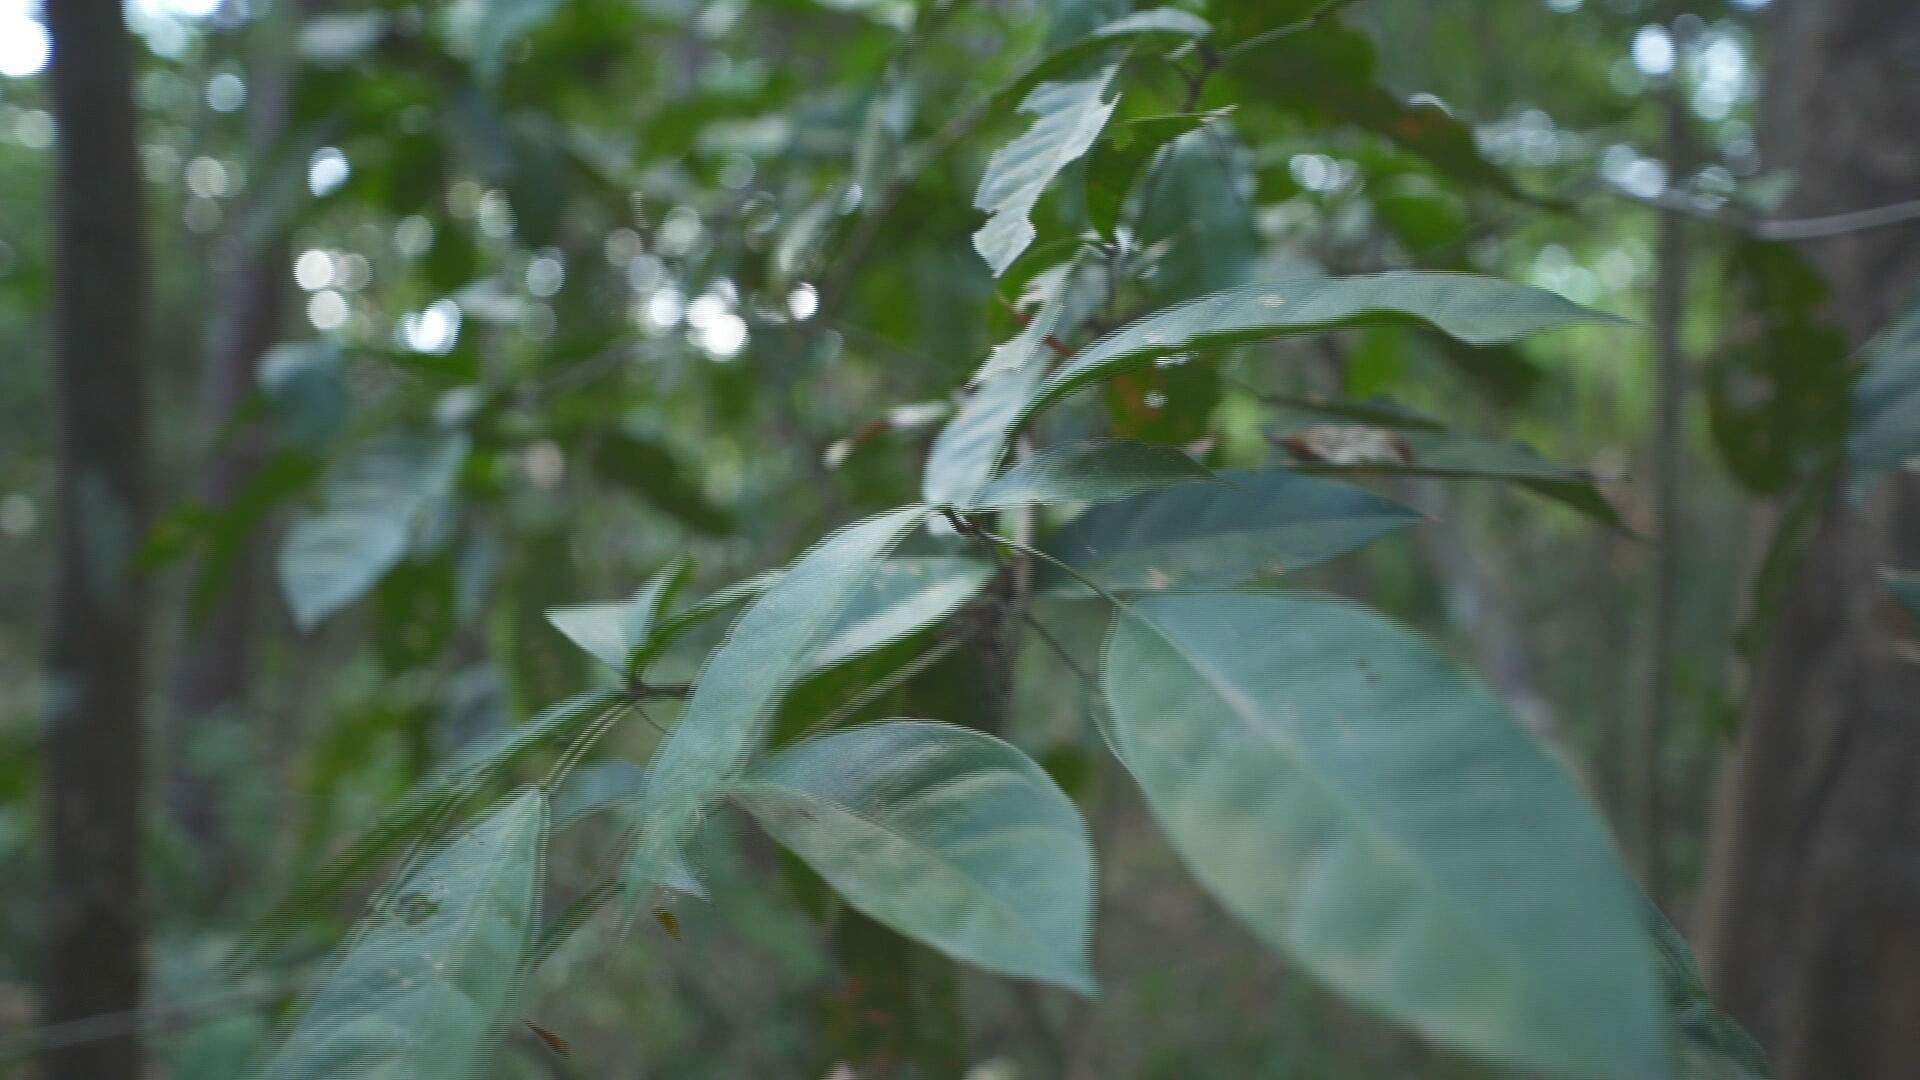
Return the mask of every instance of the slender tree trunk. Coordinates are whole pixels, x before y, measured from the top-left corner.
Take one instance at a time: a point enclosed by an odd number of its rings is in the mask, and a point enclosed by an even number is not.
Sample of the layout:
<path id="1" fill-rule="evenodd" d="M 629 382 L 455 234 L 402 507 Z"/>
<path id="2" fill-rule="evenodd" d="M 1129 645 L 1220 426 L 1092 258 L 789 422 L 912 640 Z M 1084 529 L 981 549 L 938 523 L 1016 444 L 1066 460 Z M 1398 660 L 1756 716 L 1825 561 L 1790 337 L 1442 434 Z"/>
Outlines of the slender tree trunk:
<path id="1" fill-rule="evenodd" d="M 257 535 L 241 540 L 223 589 L 189 627 L 185 648 L 172 675 L 167 802 L 173 816 L 193 841 L 210 883 L 223 883 L 229 871 L 226 830 L 211 786 L 218 778 L 205 775 L 195 753 L 210 733 L 216 736 L 235 729 L 234 714 L 246 705 L 259 587 L 263 566 Z M 286 237 L 279 231 L 244 254 L 222 283 L 218 336 L 211 349 L 200 386 L 202 431 L 221 437 L 256 387 L 259 362 L 279 339 L 285 311 L 290 260 Z M 255 161 L 266 161 L 285 129 L 288 89 L 286 53 L 293 21 L 277 8 L 254 32 L 263 35 L 251 96 L 250 147 Z M 262 448 L 253 432 L 243 432 L 209 448 L 196 495 L 203 504 L 221 507 L 239 495 L 259 465 Z"/>
<path id="2" fill-rule="evenodd" d="M 130 558 L 146 524 L 142 349 L 145 326 L 141 188 L 136 167 L 130 48 L 118 0 L 53 0 L 46 8 L 54 43 L 52 90 L 59 121 L 56 240 L 55 382 L 60 425 L 57 556 L 47 690 L 43 784 L 47 796 L 50 872 L 43 982 L 45 1021 L 53 1023 L 138 1008 L 145 967 L 140 861 L 144 595 Z M 137 1034 L 51 1051 L 43 1061 L 49 1080 L 134 1080 L 142 1052 Z"/>
<path id="3" fill-rule="evenodd" d="M 1634 772 L 1641 786 L 1636 799 L 1637 852 L 1645 890 L 1658 904 L 1668 901 L 1668 876 L 1663 844 L 1669 826 L 1664 761 L 1673 705 L 1672 659 L 1676 650 L 1683 549 L 1683 478 L 1687 360 L 1681 343 L 1689 266 L 1684 219 L 1677 211 L 1664 211 L 1658 222 L 1658 265 L 1653 314 L 1657 358 L 1655 443 L 1652 463 L 1658 535 L 1646 706 L 1637 744 Z M 1692 121 L 1681 64 L 1677 64 L 1664 91 L 1666 154 L 1671 175 L 1683 179 L 1694 166 L 1690 125 Z M 1694 43 L 1680 38 L 1675 42 L 1684 59 Z"/>
<path id="4" fill-rule="evenodd" d="M 1723 779 L 1700 914 L 1709 976 L 1724 1005 L 1766 1045 L 1783 1077 L 1813 1080 L 1903 1080 L 1920 1075 L 1920 665 L 1915 662 L 1913 625 L 1897 614 L 1876 575 L 1878 566 L 1920 566 L 1920 496 L 1910 475 L 1890 482 L 1863 508 L 1835 497 L 1785 600 L 1776 635 L 1757 674 L 1738 749 Z M 1920 188 L 1920 6 L 1909 0 L 1775 0 L 1772 69 L 1762 135 L 1772 164 L 1798 173 L 1790 217 L 1848 211 L 1913 199 Z M 1806 250 L 1832 282 L 1831 313 L 1859 342 L 1890 320 L 1920 281 L 1920 228 L 1910 223 L 1811 242 Z"/>

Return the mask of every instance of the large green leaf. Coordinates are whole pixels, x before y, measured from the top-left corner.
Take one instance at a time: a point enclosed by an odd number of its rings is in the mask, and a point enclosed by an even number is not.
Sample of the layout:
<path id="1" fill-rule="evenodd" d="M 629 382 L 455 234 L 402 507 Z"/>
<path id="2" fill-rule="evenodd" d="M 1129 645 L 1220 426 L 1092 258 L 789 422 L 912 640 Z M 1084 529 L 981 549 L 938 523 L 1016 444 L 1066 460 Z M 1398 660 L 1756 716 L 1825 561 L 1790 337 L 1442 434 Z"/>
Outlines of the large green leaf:
<path id="1" fill-rule="evenodd" d="M 732 797 L 862 912 L 957 959 L 1000 973 L 1047 981 L 1092 994 L 1095 983 L 1087 959 L 1094 895 L 1094 858 L 1088 832 L 1076 808 L 1040 767 L 1010 745 L 983 733 L 933 722 L 891 721 L 843 730 L 795 745 L 766 761 L 731 789 Z"/>
<path id="2" fill-rule="evenodd" d="M 1020 109 L 1037 117 L 1031 128 L 992 156 L 975 195 L 974 207 L 988 213 L 990 219 L 974 234 L 974 244 L 997 278 L 1026 250 L 1036 234 L 1029 216 L 1047 186 L 1069 164 L 1083 155 L 1091 147 L 1113 111 L 1117 98 L 1104 97 L 1118 67 L 1114 64 L 1085 79 L 1040 84 L 1025 98 Z"/>
<path id="3" fill-rule="evenodd" d="M 832 534 L 798 559 L 753 601 L 703 668 L 680 720 L 655 755 L 638 815 L 646 827 L 634 848 L 624 877 L 633 903 L 648 884 L 665 884 L 682 846 L 709 805 L 736 776 L 763 739 L 764 729 L 781 696 L 802 676 L 851 597 L 898 542 L 924 519 L 925 508 L 914 506 L 877 515 Z"/>
<path id="4" fill-rule="evenodd" d="M 1124 440 L 1096 439 L 1047 448 L 987 484 L 971 501 L 967 509 L 998 509 L 1028 503 L 1092 502 L 1112 500 L 1143 491 L 1196 480 L 1214 480 L 1212 472 L 1182 452 L 1172 448 Z"/>
<path id="5" fill-rule="evenodd" d="M 498 738 L 470 748 L 436 771 L 383 814 L 377 824 L 291 888 L 237 945 L 230 962 L 242 967 L 264 960 L 297 933 L 303 917 L 354 893 L 386 861 L 416 845 L 422 835 L 432 835 L 449 816 L 460 810 L 514 765 L 543 750 L 565 747 L 607 716 L 619 703 L 619 693 L 608 690 L 580 694 L 554 705 Z"/>
<path id="6" fill-rule="evenodd" d="M 443 507 L 465 459 L 469 443 L 463 435 L 395 435 L 374 444 L 340 463 L 324 480 L 320 507 L 298 514 L 290 525 L 278 555 L 278 572 L 283 591 L 295 621 L 306 630 L 360 598 L 405 556 L 414 534 L 424 520 Z"/>
<path id="7" fill-rule="evenodd" d="M 691 561 L 682 557 L 654 575 L 627 601 L 603 602 L 550 609 L 545 613 L 549 622 L 571 641 L 615 671 L 628 673 L 631 658 L 650 642 L 661 621 L 665 606 L 682 583 L 691 567 Z"/>
<path id="8" fill-rule="evenodd" d="M 878 567 L 869 581 L 855 592 L 840 616 L 835 628 L 811 658 L 815 669 L 839 664 L 935 624 L 975 597 L 995 572 L 993 564 L 977 558 L 959 556 L 892 558 Z"/>
<path id="9" fill-rule="evenodd" d="M 330 969 L 309 993 L 300 1020 L 260 1075 L 266 1080 L 333 1080 L 344 1077 L 390 1080 L 456 1080 L 476 1074 L 488 1047 L 511 1016 L 536 928 L 547 821 L 546 798 L 531 788 L 507 801 L 448 845 L 421 858 L 379 896 Z"/>
<path id="10" fill-rule="evenodd" d="M 1851 469 L 1868 479 L 1920 455 L 1920 304 L 1915 305 L 1876 338 L 1867 351 L 1863 372 L 1854 387 L 1848 457 Z"/>
<path id="11" fill-rule="evenodd" d="M 1601 819 L 1571 779 L 1482 686 L 1423 643 L 1356 605 L 1327 599 L 1232 592 L 1146 597 L 1118 613 L 1102 674 L 1118 753 L 1138 779 L 1153 811 L 1196 876 L 1260 936 L 1336 990 L 1441 1042 L 1550 1076 L 1635 1080 L 1668 1075 L 1671 1064 L 1655 972 L 1636 897 Z"/>
<path id="12" fill-rule="evenodd" d="M 1232 586 L 1264 574 L 1291 572 L 1353 550 L 1419 519 L 1414 511 L 1359 488 L 1282 471 L 1233 471 L 1221 474 L 1226 483 L 1188 483 L 1092 510 L 1050 536 L 1041 547 L 1110 592 Z M 1054 570 L 1040 580 L 1044 590 L 1087 596 L 1084 584 Z"/>
<path id="13" fill-rule="evenodd" d="M 1024 412 L 1029 415 L 1092 383 L 1174 354 L 1272 337 L 1314 333 L 1375 323 L 1412 320 L 1427 324 L 1469 344 L 1495 344 L 1574 324 L 1619 321 L 1571 302 L 1553 292 L 1471 274 L 1411 271 L 1395 271 L 1342 278 L 1306 278 L 1287 282 L 1249 285 L 1211 294 L 1143 318 L 1099 340 L 1051 374 Z"/>

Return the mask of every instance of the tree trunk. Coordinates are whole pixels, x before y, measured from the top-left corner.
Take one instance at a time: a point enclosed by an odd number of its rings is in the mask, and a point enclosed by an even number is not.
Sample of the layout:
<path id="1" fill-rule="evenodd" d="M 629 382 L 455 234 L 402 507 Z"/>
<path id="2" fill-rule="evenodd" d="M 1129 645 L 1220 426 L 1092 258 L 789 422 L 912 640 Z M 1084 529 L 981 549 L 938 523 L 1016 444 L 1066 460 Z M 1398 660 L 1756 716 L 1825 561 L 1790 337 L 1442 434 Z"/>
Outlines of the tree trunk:
<path id="1" fill-rule="evenodd" d="M 1905 475 L 1888 484 L 1863 508 L 1834 497 L 1785 600 L 1777 631 L 1755 679 L 1739 746 L 1723 779 L 1700 915 L 1709 977 L 1725 1008 L 1752 1028 L 1785 1078 L 1900 1080 L 1920 1075 L 1920 664 L 1914 661 L 1913 625 L 1897 614 L 1876 573 L 1880 566 L 1920 566 L 1920 493 Z M 1920 196 L 1920 6 L 1909 0 L 1776 0 L 1772 67 L 1761 138 L 1772 163 L 1799 175 L 1788 215 L 1811 216 L 1889 204 Z M 1860 343 L 1890 320 L 1920 281 L 1920 227 L 1910 224 L 1810 241 L 1806 251 L 1832 283 L 1831 314 Z"/>
<path id="2" fill-rule="evenodd" d="M 230 876 L 229 839 L 214 792 L 219 775 L 209 775 L 198 754 L 209 737 L 222 738 L 239 729 L 236 715 L 246 704 L 260 578 L 264 569 L 259 535 L 250 535 L 239 541 L 226 581 L 205 611 L 197 613 L 188 628 L 185 648 L 172 675 L 167 804 L 173 816 L 193 842 L 206 880 L 216 890 L 225 888 Z M 217 332 L 200 385 L 202 432 L 231 440 L 209 447 L 196 495 L 206 506 L 223 506 L 238 497 L 259 466 L 262 450 L 255 431 L 227 432 L 256 387 L 259 363 L 280 336 L 288 290 L 289 247 L 283 230 L 277 229 L 247 252 L 223 278 Z M 266 39 L 252 68 L 256 73 L 250 99 L 250 147 L 254 161 L 267 161 L 286 128 L 290 29 L 286 15 L 270 15 L 253 31 Z"/>
<path id="3" fill-rule="evenodd" d="M 140 858 L 144 592 L 130 559 L 146 525 L 142 351 L 145 326 L 141 188 L 136 167 L 129 43 L 118 0 L 54 0 L 45 7 L 53 38 L 52 92 L 59 119 L 56 240 L 55 382 L 59 423 L 57 564 L 46 693 L 44 769 L 50 855 L 43 990 L 46 1023 L 137 1009 L 145 970 Z M 43 1062 L 49 1080 L 135 1080 L 142 1059 L 138 1035 L 130 1034 L 50 1051 Z"/>

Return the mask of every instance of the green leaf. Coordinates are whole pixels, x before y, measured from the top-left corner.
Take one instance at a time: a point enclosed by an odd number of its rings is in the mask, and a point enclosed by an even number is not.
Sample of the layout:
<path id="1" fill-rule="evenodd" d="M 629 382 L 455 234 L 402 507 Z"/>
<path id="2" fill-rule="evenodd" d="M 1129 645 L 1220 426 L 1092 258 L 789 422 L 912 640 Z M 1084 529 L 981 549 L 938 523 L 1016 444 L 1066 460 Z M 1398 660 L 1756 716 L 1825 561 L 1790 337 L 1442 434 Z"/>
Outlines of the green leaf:
<path id="1" fill-rule="evenodd" d="M 279 344 L 263 355 L 256 366 L 257 381 L 279 429 L 293 445 L 313 450 L 324 446 L 345 428 L 351 408 L 340 349 L 332 342 L 306 342 Z"/>
<path id="2" fill-rule="evenodd" d="M 1915 619 L 1920 620 L 1920 572 L 1882 569 L 1882 577 L 1889 589 L 1900 603 Z"/>
<path id="3" fill-rule="evenodd" d="M 1853 390 L 1852 423 L 1848 443 L 1848 458 L 1851 469 L 1862 478 L 1871 478 L 1920 455 L 1920 304 L 1915 304 L 1868 345 L 1863 372 Z"/>
<path id="4" fill-rule="evenodd" d="M 764 730 L 782 695 L 801 677 L 850 599 L 892 547 L 924 519 L 925 509 L 916 505 L 872 517 L 832 534 L 798 559 L 749 605 L 701 672 L 679 722 L 659 748 L 649 769 L 652 778 L 638 812 L 646 828 L 634 849 L 625 874 L 630 903 L 637 903 L 648 884 L 665 883 L 667 871 L 710 803 L 736 777 L 764 738 Z"/>
<path id="5" fill-rule="evenodd" d="M 971 396 L 936 437 L 927 457 L 922 485 L 922 497 L 930 505 L 967 505 L 990 481 L 1012 433 L 1020 421 L 1026 404 L 1045 378 L 1044 366 L 1029 361 L 990 380 Z"/>
<path id="6" fill-rule="evenodd" d="M 456 0 L 441 9 L 444 29 L 455 51 L 473 64 L 482 82 L 490 85 L 498 82 L 509 53 L 533 30 L 549 19 L 562 0 Z"/>
<path id="7" fill-rule="evenodd" d="M 536 928 L 547 820 L 546 799 L 536 788 L 510 799 L 448 845 L 421 858 L 377 898 L 332 967 L 308 995 L 300 1020 L 261 1074 L 264 1080 L 331 1080 L 345 1076 L 399 1080 L 458 1080 L 476 1073 L 515 1006 Z"/>
<path id="8" fill-rule="evenodd" d="M 383 862 L 416 846 L 422 836 L 432 835 L 442 822 L 474 798 L 485 786 L 534 753 L 567 744 L 604 718 L 620 701 L 616 691 L 596 691 L 575 696 L 554 705 L 496 739 L 469 749 L 415 787 L 404 799 L 384 813 L 378 823 L 318 869 L 302 877 L 237 944 L 229 963 L 242 967 L 262 961 L 296 934 L 304 916 L 332 905 L 362 886 Z"/>
<path id="9" fill-rule="evenodd" d="M 639 672 L 689 630 L 729 607 L 758 596 L 779 578 L 779 571 L 769 571 L 722 588 L 670 616 L 658 618 L 656 628 L 647 641 L 633 652 L 629 659 L 630 671 Z"/>
<path id="10" fill-rule="evenodd" d="M 1197 480 L 1218 482 L 1212 471 L 1176 449 L 1125 440 L 1095 439 L 1048 448 L 1020 463 L 984 487 L 965 508 L 970 510 L 1003 508 L 1028 503 L 1093 502 L 1108 501 L 1147 490 Z"/>
<path id="11" fill-rule="evenodd" d="M 295 46 L 302 61 L 319 67 L 338 68 L 364 61 L 388 33 L 391 17 L 384 11 L 360 11 L 322 14 L 308 20 L 300 27 Z"/>
<path id="12" fill-rule="evenodd" d="M 682 557 L 654 575 L 627 601 L 603 602 L 550 609 L 544 614 L 554 627 L 589 654 L 617 672 L 630 672 L 630 658 L 649 644 L 665 607 L 691 570 L 691 561 Z"/>
<path id="13" fill-rule="evenodd" d="M 1650 936 L 1658 954 L 1660 971 L 1678 1043 L 1682 1076 L 1687 1080 L 1769 1080 L 1771 1074 L 1764 1052 L 1739 1025 L 1719 1010 L 1710 997 L 1687 941 L 1651 900 L 1642 898 Z"/>
<path id="14" fill-rule="evenodd" d="M 756 767 L 729 794 L 863 913 L 954 958 L 1001 974 L 1044 980 L 1090 995 L 1096 986 L 1087 959 L 1094 899 L 1094 857 L 1087 829 L 1076 808 L 1040 767 L 1013 747 L 984 733 L 937 723 L 892 721 L 843 730 L 795 745 Z"/>
<path id="15" fill-rule="evenodd" d="M 646 769 L 627 761 L 609 760 L 591 763 L 571 772 L 554 796 L 552 810 L 555 830 L 564 829 L 585 819 L 620 805 L 638 800 L 644 792 L 647 780 Z"/>
<path id="16" fill-rule="evenodd" d="M 1021 111 L 1035 115 L 1035 123 L 1028 131 L 993 154 L 975 195 L 974 206 L 990 215 L 987 223 L 974 234 L 974 245 L 998 278 L 1032 242 L 1036 231 L 1028 218 L 1043 192 L 1059 172 L 1090 149 L 1112 112 L 1118 98 L 1103 98 L 1118 68 L 1114 64 L 1085 79 L 1041 84 L 1021 103 Z"/>
<path id="17" fill-rule="evenodd" d="M 1588 471 L 1546 459 L 1525 444 L 1495 442 L 1444 429 L 1438 422 L 1385 401 L 1356 402 L 1321 401 L 1315 405 L 1284 408 L 1273 436 L 1292 453 L 1289 467 L 1301 472 L 1334 475 L 1390 475 L 1450 479 L 1506 481 L 1570 507 L 1610 527 L 1631 532 Z"/>
<path id="18" fill-rule="evenodd" d="M 1224 119 L 1233 110 L 1224 108 L 1205 112 L 1165 114 L 1123 120 L 1091 153 L 1086 171 L 1086 199 L 1090 223 L 1104 236 L 1114 237 L 1126 201 L 1147 163 L 1161 152 L 1195 129 Z"/>
<path id="19" fill-rule="evenodd" d="M 340 463 L 323 482 L 320 508 L 295 515 L 279 551 L 278 568 L 282 589 L 296 623 L 305 631 L 361 597 L 406 555 L 415 532 L 425 520 L 443 508 L 467 454 L 468 440 L 462 435 L 425 436 L 399 435 L 382 440 Z"/>
<path id="20" fill-rule="evenodd" d="M 1135 226 L 1136 241 L 1141 248 L 1161 248 L 1148 279 L 1158 304 L 1175 302 L 1243 284 L 1263 245 L 1254 218 L 1255 183 L 1249 153 L 1229 123 L 1221 122 L 1177 136 L 1162 149 L 1149 167 Z"/>
<path id="21" fill-rule="evenodd" d="M 1025 96 L 1041 82 L 1072 71 L 1083 62 L 1121 43 L 1162 36 L 1178 40 L 1191 39 L 1206 35 L 1212 29 L 1207 22 L 1183 9 L 1164 7 L 1125 15 L 1076 36 L 1076 27 L 1063 27 L 1070 40 L 1029 67 L 1018 78 L 994 94 L 992 105 L 996 108 L 1004 108 Z"/>
<path id="22" fill-rule="evenodd" d="M 1310 278 L 1280 283 L 1248 285 L 1215 293 L 1150 315 L 1108 335 L 1052 373 L 1025 411 L 1025 417 L 1092 383 L 1171 355 L 1273 337 L 1317 333 L 1356 326 L 1412 320 L 1422 322 L 1470 344 L 1494 344 L 1579 323 L 1619 323 L 1619 319 L 1576 305 L 1553 292 L 1476 275 L 1443 272 L 1397 271 L 1341 278 Z"/>
<path id="23" fill-rule="evenodd" d="M 1119 755 L 1138 780 L 1157 818 L 1195 875 L 1259 936 L 1341 993 L 1444 1043 L 1545 1075 L 1638 1080 L 1670 1074 L 1653 959 L 1636 897 L 1601 819 L 1568 775 L 1484 687 L 1423 643 L 1356 604 L 1249 592 L 1150 596 L 1117 613 L 1102 675 Z"/>
<path id="24" fill-rule="evenodd" d="M 1058 330 L 1067 306 L 1073 276 L 1084 263 L 1077 254 L 1073 259 L 1035 275 L 1029 281 L 1028 295 L 1039 294 L 1039 305 L 1018 335 L 994 348 L 988 358 L 969 380 L 969 387 L 981 388 L 1004 375 L 1024 369 L 1034 364 L 1047 351 L 1049 340 Z"/>
<path id="25" fill-rule="evenodd" d="M 1292 572 L 1351 551 L 1419 519 L 1413 510 L 1358 488 L 1281 471 L 1235 471 L 1222 474 L 1227 483 L 1189 483 L 1089 511 L 1046 539 L 1042 549 L 1111 592 L 1233 586 L 1263 574 Z M 1043 590 L 1087 596 L 1085 585 L 1055 570 L 1040 579 Z"/>
<path id="26" fill-rule="evenodd" d="M 889 559 L 853 594 L 831 635 L 814 654 L 811 666 L 817 669 L 836 665 L 905 637 L 946 618 L 976 596 L 995 573 L 994 564 L 974 557 L 936 557 Z"/>

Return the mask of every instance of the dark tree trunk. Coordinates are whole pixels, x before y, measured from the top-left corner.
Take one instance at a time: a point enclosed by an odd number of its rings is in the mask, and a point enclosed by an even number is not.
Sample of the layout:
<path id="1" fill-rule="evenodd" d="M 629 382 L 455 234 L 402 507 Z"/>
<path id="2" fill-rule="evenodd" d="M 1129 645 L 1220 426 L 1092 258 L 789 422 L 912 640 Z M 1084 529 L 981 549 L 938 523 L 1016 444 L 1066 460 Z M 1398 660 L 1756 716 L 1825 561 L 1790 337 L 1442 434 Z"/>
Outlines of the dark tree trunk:
<path id="1" fill-rule="evenodd" d="M 1875 572 L 1882 566 L 1920 567 L 1920 495 L 1909 475 L 1891 482 L 1864 508 L 1834 499 L 1786 597 L 1775 637 L 1755 678 L 1740 745 L 1723 781 L 1701 914 L 1708 973 L 1726 1008 L 1752 1028 L 1787 1079 L 1900 1080 L 1920 1075 L 1920 663 L 1915 663 L 1914 626 L 1895 611 Z M 1911 0 L 1777 0 L 1762 142 L 1773 164 L 1798 173 L 1790 216 L 1820 215 L 1888 204 L 1920 197 L 1920 8 Z M 1911 224 L 1813 240 L 1805 250 L 1832 282 L 1831 315 L 1860 343 L 1890 320 L 1920 282 L 1920 227 Z"/>
<path id="2" fill-rule="evenodd" d="M 142 353 L 145 324 L 141 189 L 136 166 L 130 47 L 118 0 L 54 0 L 45 7 L 53 38 L 52 92 L 59 119 L 56 243 L 55 377 L 59 424 L 57 565 L 48 673 L 44 768 L 50 859 L 43 983 L 45 1021 L 52 1023 L 138 1009 L 145 966 L 140 859 L 144 592 L 130 559 L 146 525 Z M 135 1080 L 142 1052 L 135 1034 L 50 1051 L 43 1062 L 49 1080 Z"/>

